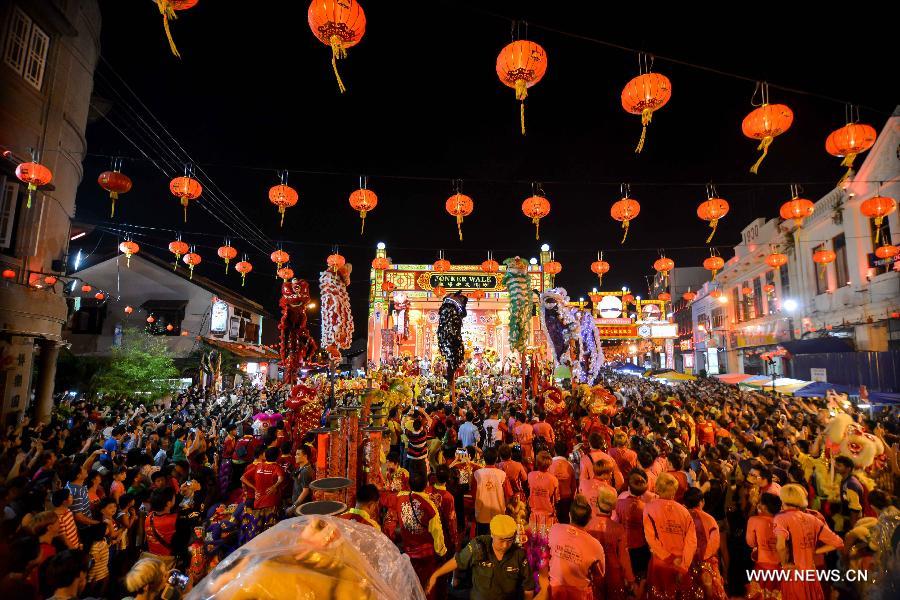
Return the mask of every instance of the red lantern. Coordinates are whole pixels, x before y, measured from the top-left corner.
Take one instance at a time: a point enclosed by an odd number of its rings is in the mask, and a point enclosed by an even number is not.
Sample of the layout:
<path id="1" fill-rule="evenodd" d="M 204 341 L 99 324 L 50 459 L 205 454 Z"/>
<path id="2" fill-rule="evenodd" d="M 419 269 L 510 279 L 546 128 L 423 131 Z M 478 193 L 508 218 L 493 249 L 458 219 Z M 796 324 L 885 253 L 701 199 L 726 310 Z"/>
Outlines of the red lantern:
<path id="1" fill-rule="evenodd" d="M 189 9 L 196 5 L 199 0 L 155 0 L 163 19 L 164 29 L 172 54 L 180 59 L 180 55 L 176 47 L 170 31 L 169 20 L 176 20 L 177 16 L 176 11 L 181 11 Z"/>
<path id="2" fill-rule="evenodd" d="M 496 70 L 498 77 L 503 84 L 515 90 L 515 98 L 520 101 L 520 117 L 521 133 L 525 136 L 525 111 L 524 102 L 527 97 L 527 89 L 539 82 L 547 71 L 547 60 L 546 53 L 542 47 L 536 43 L 526 40 L 517 40 L 504 47 L 499 54 L 496 63 Z"/>
<path id="3" fill-rule="evenodd" d="M 814 209 L 814 204 L 810 200 L 801 198 L 794 196 L 792 199 L 784 203 L 780 209 L 780 215 L 782 219 L 787 220 L 792 219 L 796 227 L 802 227 L 804 219 L 812 216 Z"/>
<path id="4" fill-rule="evenodd" d="M 693 301 L 696 297 L 696 293 L 690 290 L 690 287 L 687 291 L 682 294 L 682 298 L 687 302 L 689 302 Z"/>
<path id="5" fill-rule="evenodd" d="M 372 268 L 375 270 L 387 270 L 390 266 L 390 261 L 385 257 L 376 257 L 372 262 Z"/>
<path id="6" fill-rule="evenodd" d="M 433 271 L 440 273 L 448 272 L 451 268 L 451 263 L 445 259 L 441 258 L 433 263 Z"/>
<path id="7" fill-rule="evenodd" d="M 446 289 L 442 286 L 435 286 L 432 291 L 435 296 L 440 297 L 444 296 L 446 293 Z"/>
<path id="8" fill-rule="evenodd" d="M 129 315 L 132 314 L 133 310 L 134 309 L 130 306 L 125 306 L 124 310 L 125 314 Z"/>
<path id="9" fill-rule="evenodd" d="M 714 289 L 709 295 L 713 298 L 718 299 L 723 297 L 723 292 L 719 289 Z"/>
<path id="10" fill-rule="evenodd" d="M 97 292 L 95 295 L 95 299 L 99 301 L 103 301 L 106 297 L 106 295 L 102 292 Z"/>
<path id="11" fill-rule="evenodd" d="M 157 320 L 151 315 L 146 318 L 146 321 L 148 324 L 152 324 Z"/>
<path id="12" fill-rule="evenodd" d="M 227 275 L 230 260 L 236 258 L 238 251 L 228 243 L 226 241 L 226 244 L 219 247 L 217 251 L 217 255 L 224 260 L 225 264 L 225 272 Z"/>
<path id="13" fill-rule="evenodd" d="M 349 196 L 349 202 L 352 208 L 360 213 L 361 221 L 361 235 L 363 234 L 366 215 L 377 206 L 378 200 L 376 194 L 370 190 L 363 188 L 355 191 Z"/>
<path id="14" fill-rule="evenodd" d="M 337 60 L 346 58 L 346 50 L 358 44 L 365 33 L 366 23 L 366 18 L 362 8 L 356 0 L 313 0 L 309 6 L 308 15 L 308 22 L 311 30 L 318 39 L 332 50 L 332 66 L 341 94 L 346 91 L 337 68 Z"/>
<path id="15" fill-rule="evenodd" d="M 753 291 L 751 288 L 747 287 L 743 287 L 741 290 L 742 295 L 747 296 L 748 296 L 752 295 Z"/>
<path id="16" fill-rule="evenodd" d="M 477 301 L 479 301 L 484 298 L 486 294 L 483 290 L 478 289 L 470 293 L 469 297 Z"/>
<path id="17" fill-rule="evenodd" d="M 392 292 L 396 289 L 396 285 L 391 281 L 384 281 L 382 284 L 382 291 L 388 294 Z"/>
<path id="18" fill-rule="evenodd" d="M 767 284 L 763 286 L 763 290 L 766 294 L 770 294 L 774 292 L 776 287 L 772 284 Z"/>
<path id="19" fill-rule="evenodd" d="M 552 260 L 543 265 L 544 272 L 550 275 L 556 275 L 562 271 L 562 265 L 558 261 Z"/>
<path id="20" fill-rule="evenodd" d="M 126 255 L 126 264 L 130 269 L 130 260 L 131 256 L 139 252 L 140 248 L 138 244 L 130 240 L 122 241 L 119 246 L 119 250 Z"/>
<path id="21" fill-rule="evenodd" d="M 170 190 L 173 195 L 179 198 L 184 211 L 184 221 L 187 222 L 187 209 L 189 201 L 197 199 L 202 193 L 203 189 L 201 184 L 195 179 L 189 176 L 181 176 L 173 179 L 170 183 Z"/>
<path id="22" fill-rule="evenodd" d="M 481 270 L 486 273 L 499 273 L 499 263 L 491 258 L 489 258 L 482 262 L 480 266 Z"/>
<path id="23" fill-rule="evenodd" d="M 602 259 L 602 253 L 599 253 L 597 261 L 592 262 L 591 267 L 591 271 L 598 275 L 599 283 L 602 287 L 602 279 L 603 275 L 610 271 L 611 265 L 606 261 Z"/>
<path id="24" fill-rule="evenodd" d="M 51 275 L 46 275 L 43 279 L 45 285 L 49 286 L 53 286 L 58 280 L 59 279 L 55 276 Z"/>
<path id="25" fill-rule="evenodd" d="M 756 174 L 761 163 L 768 153 L 768 149 L 775 137 L 787 131 L 793 122 L 793 113 L 790 108 L 782 104 L 768 104 L 768 88 L 767 84 L 763 84 L 763 104 L 747 115 L 742 122 L 742 130 L 744 135 L 752 139 L 761 140 L 757 150 L 761 150 L 762 154 L 750 169 L 751 173 Z"/>
<path id="26" fill-rule="evenodd" d="M 703 261 L 703 267 L 708 270 L 712 272 L 712 277 L 715 281 L 716 273 L 724 267 L 724 260 L 719 256 L 710 256 Z"/>
<path id="27" fill-rule="evenodd" d="M 40 163 L 34 162 L 25 162 L 19 164 L 16 169 L 16 175 L 19 180 L 27 184 L 27 208 L 31 207 L 33 193 L 37 188 L 48 184 L 52 179 L 52 173 L 50 169 Z"/>
<path id="28" fill-rule="evenodd" d="M 785 265 L 788 261 L 787 255 L 780 253 L 774 252 L 776 253 L 769 254 L 765 259 L 766 264 L 776 270 Z"/>
<path id="29" fill-rule="evenodd" d="M 876 248 L 875 253 L 878 258 L 883 259 L 887 259 L 892 258 L 900 254 L 900 247 L 895 246 L 890 244 L 886 244 Z"/>
<path id="30" fill-rule="evenodd" d="M 638 143 L 635 152 L 640 153 L 644 146 L 647 128 L 652 119 L 653 113 L 664 106 L 671 99 L 671 82 L 666 76 L 656 73 L 644 73 L 628 82 L 621 93 L 621 102 L 624 109 L 631 114 L 641 115 L 643 129 Z"/>
<path id="31" fill-rule="evenodd" d="M 166 327 L 166 331 L 172 332 L 174 330 L 174 326 L 171 324 L 167 324 Z"/>
<path id="32" fill-rule="evenodd" d="M 659 294 L 658 295 L 658 300 L 666 302 L 671 301 L 671 295 L 667 292 L 663 292 Z"/>
<path id="33" fill-rule="evenodd" d="M 280 249 L 279 249 L 271 253 L 270 258 L 271 261 L 276 264 L 276 269 L 281 269 L 283 264 L 290 260 L 290 255 L 286 252 Z"/>
<path id="34" fill-rule="evenodd" d="M 447 212 L 452 216 L 456 217 L 456 221 L 458 228 L 459 238 L 461 242 L 463 238 L 461 227 L 464 217 L 469 215 L 473 212 L 474 204 L 472 198 L 462 193 L 456 193 L 447 199 L 445 206 Z"/>
<path id="35" fill-rule="evenodd" d="M 546 217 L 550 211 L 551 205 L 548 199 L 539 195 L 534 195 L 525 200 L 522 205 L 522 211 L 526 217 L 531 218 L 536 227 L 535 240 L 539 239 L 539 223 L 540 219 Z"/>
<path id="36" fill-rule="evenodd" d="M 174 241 L 169 243 L 168 247 L 169 251 L 175 255 L 175 261 L 173 270 L 177 270 L 178 262 L 181 258 L 182 255 L 186 254 L 189 250 L 189 245 L 181 240 L 178 239 Z"/>
<path id="37" fill-rule="evenodd" d="M 238 262 L 235 266 L 235 270 L 241 274 L 242 280 L 242 287 L 244 286 L 245 282 L 246 275 L 252 271 L 253 267 L 251 263 L 247 261 L 245 256 L 245 260 Z"/>
<path id="38" fill-rule="evenodd" d="M 860 207 L 861 213 L 868 218 L 874 218 L 876 229 L 875 245 L 880 242 L 880 233 L 881 227 L 884 217 L 894 212 L 897 208 L 897 203 L 893 198 L 877 195 L 864 201 Z"/>
<path id="39" fill-rule="evenodd" d="M 2 273 L 2 277 L 9 280 L 14 279 L 16 276 L 16 272 L 12 269 L 4 269 Z"/>
<path id="40" fill-rule="evenodd" d="M 81 288 L 82 293 L 87 293 L 91 292 L 93 288 L 92 287 L 91 285 L 84 283 Z"/>
<path id="41" fill-rule="evenodd" d="M 841 166 L 849 167 L 847 173 L 842 177 L 841 181 L 845 180 L 852 172 L 852 166 L 857 155 L 870 149 L 875 143 L 877 136 L 876 130 L 871 125 L 855 123 L 850 123 L 832 132 L 826 139 L 825 148 L 828 153 L 837 157 L 844 157 Z"/>
<path id="42" fill-rule="evenodd" d="M 836 254 L 831 250 L 826 249 L 822 249 L 817 251 L 813 253 L 813 261 L 819 264 L 826 265 L 835 261 L 836 259 Z"/>
<path id="43" fill-rule="evenodd" d="M 294 206 L 298 203 L 299 197 L 298 192 L 289 185 L 283 183 L 270 188 L 268 195 L 270 202 L 277 207 L 280 218 L 280 226 L 283 226 L 286 209 Z"/>
<path id="44" fill-rule="evenodd" d="M 188 279 L 192 279 L 193 271 L 195 266 L 201 263 L 202 259 L 200 255 L 193 252 L 190 252 L 182 258 L 183 262 L 189 266 L 190 274 Z"/>
<path id="45" fill-rule="evenodd" d="M 635 301 L 635 299 L 633 295 L 629 293 L 626 294 L 622 296 L 622 300 L 623 304 L 627 304 L 629 303 L 633 304 Z"/>
<path id="46" fill-rule="evenodd" d="M 335 253 L 328 256 L 326 260 L 328 267 L 335 272 L 346 264 L 346 260 L 343 256 L 338 253 Z"/>
<path id="47" fill-rule="evenodd" d="M 630 221 L 637 217 L 640 212 L 640 205 L 638 201 L 627 197 L 624 197 L 612 205 L 610 213 L 613 219 L 622 222 L 622 227 L 624 231 L 623 237 L 620 243 L 624 243 L 629 229 Z"/>
<path id="48" fill-rule="evenodd" d="M 98 178 L 98 183 L 100 187 L 109 193 L 111 201 L 111 211 L 110 218 L 114 217 L 115 203 L 120 194 L 124 194 L 131 190 L 133 184 L 131 179 L 117 170 L 102 172 Z"/>
<path id="49" fill-rule="evenodd" d="M 674 261 L 668 258 L 663 256 L 656 260 L 653 265 L 654 269 L 659 273 L 662 274 L 665 281 L 668 281 L 668 273 L 675 267 Z"/>
<path id="50" fill-rule="evenodd" d="M 284 267 L 277 270 L 277 276 L 283 279 L 284 283 L 288 281 L 294 277 L 294 271 L 288 267 Z"/>
<path id="51" fill-rule="evenodd" d="M 729 212 L 729 205 L 727 201 L 721 198 L 709 197 L 708 200 L 700 204 L 697 210 L 698 217 L 709 222 L 709 226 L 713 229 L 706 241 L 707 245 L 710 243 L 716 231 L 719 219 L 723 218 Z"/>

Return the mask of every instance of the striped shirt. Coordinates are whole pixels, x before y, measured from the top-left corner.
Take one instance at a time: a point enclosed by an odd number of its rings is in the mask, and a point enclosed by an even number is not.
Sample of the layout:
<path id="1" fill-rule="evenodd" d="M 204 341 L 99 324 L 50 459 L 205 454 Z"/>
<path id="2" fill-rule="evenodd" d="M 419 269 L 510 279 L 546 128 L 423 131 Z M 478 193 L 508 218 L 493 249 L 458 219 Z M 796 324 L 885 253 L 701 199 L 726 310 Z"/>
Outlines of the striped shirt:
<path id="1" fill-rule="evenodd" d="M 426 442 L 428 437 L 424 428 L 417 431 L 414 431 L 410 429 L 406 429 L 407 445 L 407 457 L 410 459 L 420 460 L 425 458 L 427 454 Z"/>
<path id="2" fill-rule="evenodd" d="M 70 491 L 73 501 L 70 509 L 72 513 L 79 513 L 91 518 L 91 513 L 90 502 L 88 496 L 87 486 L 79 485 L 70 482 L 66 484 L 66 488 Z"/>
<path id="3" fill-rule="evenodd" d="M 104 540 L 95 542 L 91 547 L 90 556 L 94 562 L 88 574 L 88 583 L 92 582 L 101 581 L 109 577 L 109 544 Z"/>
<path id="4" fill-rule="evenodd" d="M 81 546 L 77 528 L 71 511 L 67 508 L 55 510 L 58 517 L 60 526 L 60 533 L 70 548 L 80 548 Z"/>

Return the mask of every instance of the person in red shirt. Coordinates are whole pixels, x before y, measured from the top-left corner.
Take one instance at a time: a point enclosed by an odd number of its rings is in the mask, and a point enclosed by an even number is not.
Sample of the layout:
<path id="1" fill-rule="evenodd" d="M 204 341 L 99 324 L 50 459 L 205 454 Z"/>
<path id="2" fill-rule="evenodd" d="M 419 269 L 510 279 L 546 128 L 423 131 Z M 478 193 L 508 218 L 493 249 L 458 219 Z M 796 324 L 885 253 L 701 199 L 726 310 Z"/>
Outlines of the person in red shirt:
<path id="1" fill-rule="evenodd" d="M 698 412 L 695 414 L 697 427 L 697 438 L 699 445 L 706 446 L 714 446 L 716 437 L 716 425 L 712 420 L 704 418 L 702 414 Z"/>
<path id="2" fill-rule="evenodd" d="M 610 457 L 614 460 L 619 469 L 622 474 L 630 473 L 638 464 L 637 453 L 633 450 L 627 447 L 628 441 L 628 436 L 626 432 L 619 430 L 614 433 L 612 441 L 613 446 L 609 452 Z"/>
<path id="3" fill-rule="evenodd" d="M 546 414 L 542 411 L 537 412 L 538 421 L 532 425 L 534 436 L 544 438 L 545 441 L 548 448 L 553 448 L 555 445 L 555 438 L 552 426 L 546 422 Z"/>
<path id="4" fill-rule="evenodd" d="M 513 430 L 513 434 L 516 441 L 522 449 L 523 457 L 526 462 L 532 462 L 534 456 L 533 447 L 534 431 L 532 425 L 525 420 L 525 414 L 520 412 L 516 416 L 517 424 Z"/>
<path id="5" fill-rule="evenodd" d="M 601 449 L 603 446 L 603 437 L 598 433 L 594 432 L 588 436 L 590 447 L 590 451 L 581 455 L 580 478 L 582 481 L 593 478 L 594 474 L 594 465 L 597 461 L 602 460 L 610 462 L 613 468 L 613 485 L 617 490 L 622 488 L 624 484 L 624 478 L 618 466 L 610 455 L 606 453 Z"/>
<path id="6" fill-rule="evenodd" d="M 356 493 L 356 506 L 339 516 L 342 519 L 354 521 L 358 523 L 372 527 L 379 531 L 382 531 L 377 519 L 379 507 L 380 492 L 376 486 L 372 484 L 363 484 Z"/>
<path id="7" fill-rule="evenodd" d="M 439 510 L 446 545 L 450 552 L 456 553 L 459 534 L 455 506 L 455 500 L 452 494 L 447 489 L 447 484 L 450 478 L 450 470 L 447 465 L 441 464 L 434 471 L 434 483 L 428 486 L 426 491 L 434 504 Z"/>
<path id="8" fill-rule="evenodd" d="M 517 461 L 512 459 L 512 448 L 508 445 L 503 444 L 499 447 L 498 451 L 500 459 L 498 467 L 506 473 L 507 479 L 512 487 L 514 500 L 520 500 L 524 501 L 526 496 L 527 472 L 523 464 Z"/>
<path id="9" fill-rule="evenodd" d="M 602 544 L 606 561 L 606 572 L 600 587 L 595 592 L 600 591 L 599 597 L 612 599 L 623 598 L 633 589 L 635 577 L 632 571 L 630 557 L 627 546 L 627 537 L 624 526 L 610 518 L 617 503 L 617 497 L 614 490 L 607 487 L 600 490 L 594 504 L 599 513 L 599 518 L 593 519 L 586 530 Z"/>
<path id="10" fill-rule="evenodd" d="M 547 451 L 542 451 L 537 454 L 535 461 L 536 470 L 528 474 L 528 486 L 529 490 L 528 503 L 531 513 L 531 520 L 538 526 L 544 525 L 549 526 L 555 522 L 555 505 L 559 497 L 559 482 L 556 477 L 547 472 L 553 460 Z"/>
<path id="11" fill-rule="evenodd" d="M 445 544 L 440 515 L 438 510 L 425 490 L 427 478 L 423 473 L 416 471 L 410 474 L 410 491 L 398 492 L 395 510 L 401 549 L 407 554 L 423 588 L 427 585 L 432 574 L 437 568 L 437 558 L 445 555 L 447 551 Z M 433 593 L 429 598 L 434 599 Z"/>
<path id="12" fill-rule="evenodd" d="M 639 581 L 645 579 L 650 559 L 650 551 L 644 534 L 643 521 L 644 505 L 657 497 L 653 492 L 648 491 L 648 477 L 645 471 L 636 468 L 629 473 L 628 490 L 619 495 L 616 505 L 614 520 L 622 524 L 625 530 L 626 544 L 630 557 L 630 561 L 634 574 Z M 637 595 L 641 596 L 639 589 Z"/>
<path id="13" fill-rule="evenodd" d="M 258 463 L 252 475 L 245 472 L 242 478 L 242 483 L 253 490 L 253 507 L 244 509 L 256 520 L 248 540 L 275 524 L 277 513 L 276 509 L 280 506 L 282 487 L 285 477 L 284 471 L 276 462 L 279 456 L 279 450 L 275 448 L 266 448 L 263 462 Z"/>
<path id="14" fill-rule="evenodd" d="M 556 477 L 559 485 L 559 499 L 556 504 L 558 522 L 568 523 L 570 506 L 574 497 L 577 485 L 575 469 L 567 458 L 568 450 L 568 444 L 564 439 L 558 439 L 555 445 L 555 455 L 547 472 Z"/>

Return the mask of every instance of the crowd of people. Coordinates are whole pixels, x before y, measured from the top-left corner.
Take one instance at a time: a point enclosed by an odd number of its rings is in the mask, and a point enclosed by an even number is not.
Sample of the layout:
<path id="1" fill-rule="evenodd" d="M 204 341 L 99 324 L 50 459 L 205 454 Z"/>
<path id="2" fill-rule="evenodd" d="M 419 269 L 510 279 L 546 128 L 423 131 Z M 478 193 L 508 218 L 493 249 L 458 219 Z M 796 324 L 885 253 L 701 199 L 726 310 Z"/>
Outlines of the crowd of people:
<path id="1" fill-rule="evenodd" d="M 454 403 L 423 376 L 411 400 L 394 406 L 387 416 L 383 460 L 383 486 L 357 485 L 354 504 L 341 517 L 382 531 L 407 554 L 428 598 L 514 599 L 677 598 L 849 598 L 900 598 L 899 514 L 894 493 L 899 472 L 897 411 L 885 410 L 873 419 L 837 397 L 803 400 L 747 391 L 706 378 L 673 384 L 603 370 L 599 384 L 615 402 L 599 410 L 578 393 L 552 388 L 523 406 L 517 393 L 492 395 L 491 389 L 506 389 L 487 380 L 460 386 Z M 4 598 L 177 598 L 237 548 L 281 519 L 294 517 L 313 496 L 318 449 L 312 437 L 292 426 L 285 387 L 218 391 L 194 388 L 159 406 L 109 406 L 68 398 L 60 403 L 49 424 L 24 419 L 0 438 L 0 560 Z M 274 415 L 270 423 L 259 424 L 259 413 Z"/>

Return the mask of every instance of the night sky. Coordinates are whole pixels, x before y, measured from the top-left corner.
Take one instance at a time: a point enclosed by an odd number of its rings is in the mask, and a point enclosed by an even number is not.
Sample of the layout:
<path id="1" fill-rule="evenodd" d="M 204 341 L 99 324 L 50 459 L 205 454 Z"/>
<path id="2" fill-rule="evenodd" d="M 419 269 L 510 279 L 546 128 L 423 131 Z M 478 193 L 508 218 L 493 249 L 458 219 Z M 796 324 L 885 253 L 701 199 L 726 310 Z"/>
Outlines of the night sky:
<path id="1" fill-rule="evenodd" d="M 840 160 L 824 153 L 825 136 L 845 122 L 845 105 L 818 97 L 826 96 L 861 104 L 861 120 L 881 130 L 898 96 L 887 59 L 895 50 L 889 37 L 873 33 L 858 44 L 841 42 L 840 22 L 827 31 L 790 18 L 750 14 L 775 8 L 747 6 L 744 17 L 716 23 L 683 12 L 636 11 L 626 16 L 585 12 L 580 3 L 541 2 L 542 9 L 523 11 L 523 2 L 363 2 L 368 22 L 365 37 L 338 66 L 349 92 L 339 95 L 330 64 L 330 51 L 308 30 L 306 2 L 201 2 L 171 25 L 182 59 L 170 54 L 157 9 L 151 2 L 103 2 L 102 60 L 95 79 L 96 104 L 107 112 L 89 126 L 84 180 L 78 194 L 77 219 L 100 226 L 96 233 L 72 243 L 71 252 L 112 253 L 117 231 L 130 230 L 144 250 L 164 256 L 174 228 L 204 257 L 199 272 L 240 290 L 238 275 L 231 272 L 226 280 L 215 251 L 227 234 L 256 267 L 243 291 L 276 313 L 278 292 L 268 254 L 281 241 L 298 276 L 315 281 L 334 243 L 357 269 L 350 289 L 359 337 L 364 331 L 368 271 L 377 241 L 385 241 L 394 263 L 433 262 L 441 248 L 452 263 L 480 263 L 491 249 L 497 261 L 513 255 L 536 256 L 540 243 L 550 243 L 564 269 L 556 281 L 576 297 L 597 284 L 588 267 L 600 249 L 613 268 L 603 281 L 607 290 L 627 285 L 641 294 L 659 248 L 683 267 L 701 263 L 708 226 L 695 215 L 710 180 L 732 207 L 715 238 L 727 260 L 742 228 L 756 217 L 775 217 L 793 182 L 803 185 L 803 196 L 816 201 L 841 177 Z M 193 203 L 187 224 L 163 174 L 114 128 L 113 124 L 159 163 L 166 137 L 115 75 L 119 75 L 224 192 L 267 237 L 265 256 Z M 528 20 L 527 37 L 545 47 L 549 66 L 545 78 L 530 90 L 526 108 L 528 135 L 521 137 L 514 91 L 498 82 L 494 67 L 498 51 L 511 40 L 511 22 L 498 15 Z M 636 54 L 558 33 L 555 29 L 657 54 L 654 69 L 672 79 L 673 99 L 654 115 L 643 154 L 633 152 L 640 133 L 640 116 L 626 114 L 619 103 L 622 86 L 639 72 Z M 740 122 L 750 110 L 755 78 L 771 81 L 770 101 L 787 103 L 796 113 L 792 129 L 776 139 L 758 177 L 747 171 L 756 158 L 755 143 L 741 135 Z M 122 170 L 134 180 L 134 189 L 120 200 L 114 221 L 109 220 L 108 198 L 95 181 L 113 153 L 126 156 Z M 290 169 L 289 183 L 300 192 L 300 204 L 288 211 L 283 230 L 266 195 L 280 169 Z M 624 181 L 642 207 L 624 246 L 620 246 L 621 230 L 608 213 Z M 463 225 L 465 242 L 458 241 L 454 219 L 443 208 L 457 177 L 476 206 Z M 553 204 L 536 243 L 533 226 L 519 208 L 538 181 Z M 359 217 L 347 201 L 363 173 L 380 200 L 359 236 Z M 750 78 L 742 80 L 671 62 L 665 56 Z M 230 224 L 237 220 L 205 196 L 200 201 Z M 804 95 L 778 89 L 775 84 L 815 94 Z M 767 29 L 747 23 L 778 23 Z"/>

